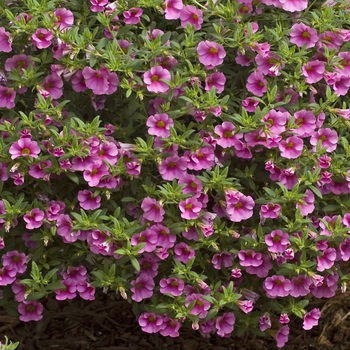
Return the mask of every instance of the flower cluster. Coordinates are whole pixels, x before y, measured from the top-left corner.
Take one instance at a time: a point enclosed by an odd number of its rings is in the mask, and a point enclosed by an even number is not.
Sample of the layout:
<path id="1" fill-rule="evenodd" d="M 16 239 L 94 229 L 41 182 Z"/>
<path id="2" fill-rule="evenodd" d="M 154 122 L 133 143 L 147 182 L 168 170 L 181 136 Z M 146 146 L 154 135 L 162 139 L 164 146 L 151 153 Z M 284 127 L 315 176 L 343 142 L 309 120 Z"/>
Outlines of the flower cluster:
<path id="1" fill-rule="evenodd" d="M 18 303 L 17 312 L 23 322 L 41 320 L 44 308 L 43 299 L 51 295 L 58 300 L 77 299 L 93 300 L 98 289 L 116 291 L 120 297 L 139 304 L 138 322 L 144 332 L 177 337 L 182 327 L 189 326 L 206 337 L 216 334 L 224 338 L 252 330 L 272 335 L 280 348 L 288 341 L 290 315 L 301 318 L 300 327 L 309 330 L 318 324 L 320 309 L 307 309 L 309 298 L 332 298 L 339 288 L 344 292 L 350 280 L 350 205 L 349 116 L 350 61 L 347 4 L 321 0 L 308 4 L 307 0 L 249 1 L 198 0 L 188 4 L 178 0 L 139 2 L 110 2 L 106 0 L 88 0 L 89 4 L 54 1 L 42 2 L 39 9 L 34 2 L 9 2 L 0 20 L 0 136 L 0 178 L 3 189 L 0 204 L 0 287 L 7 291 L 3 297 Z"/>

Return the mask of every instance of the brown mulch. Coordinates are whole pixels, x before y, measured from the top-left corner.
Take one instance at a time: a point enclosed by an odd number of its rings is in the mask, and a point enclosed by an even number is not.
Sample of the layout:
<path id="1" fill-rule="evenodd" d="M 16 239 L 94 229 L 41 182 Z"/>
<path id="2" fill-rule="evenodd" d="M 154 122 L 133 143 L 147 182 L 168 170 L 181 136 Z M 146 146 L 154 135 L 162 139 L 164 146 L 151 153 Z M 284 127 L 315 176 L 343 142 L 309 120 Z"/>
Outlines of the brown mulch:
<path id="1" fill-rule="evenodd" d="M 258 338 L 251 334 L 238 338 L 221 338 L 215 335 L 208 339 L 203 338 L 199 333 L 189 329 L 182 330 L 181 336 L 177 338 L 163 337 L 157 334 L 147 334 L 141 331 L 130 305 L 126 302 L 109 295 L 101 295 L 97 300 L 90 302 L 79 300 L 59 302 L 54 299 L 46 300 L 44 317 L 41 321 L 24 323 L 19 321 L 17 317 L 7 315 L 6 312 L 0 312 L 0 340 L 6 335 L 11 340 L 20 342 L 19 350 L 117 350 L 141 349 L 146 350 L 205 350 L 209 349 L 224 350 L 277 350 L 275 340 L 271 338 Z M 307 332 L 302 330 L 302 320 L 292 319 L 290 325 L 291 330 L 289 341 L 283 349 L 288 350 L 320 349 L 325 350 L 350 350 L 350 293 L 344 293 L 329 300 L 325 299 L 313 302 L 310 306 L 321 308 L 322 316 L 319 326 Z"/>

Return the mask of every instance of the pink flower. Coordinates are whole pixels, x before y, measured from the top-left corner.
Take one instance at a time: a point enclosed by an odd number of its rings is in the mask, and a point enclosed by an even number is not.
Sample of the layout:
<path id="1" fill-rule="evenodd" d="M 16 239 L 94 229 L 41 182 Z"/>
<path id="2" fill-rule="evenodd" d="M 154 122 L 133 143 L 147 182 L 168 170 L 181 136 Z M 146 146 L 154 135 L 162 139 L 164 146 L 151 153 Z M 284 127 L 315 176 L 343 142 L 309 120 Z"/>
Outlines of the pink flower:
<path id="1" fill-rule="evenodd" d="M 193 220 L 198 218 L 202 207 L 202 203 L 200 202 L 195 198 L 188 198 L 184 201 L 179 202 L 179 208 L 181 212 L 181 218 L 189 220 Z"/>
<path id="2" fill-rule="evenodd" d="M 148 131 L 149 135 L 152 135 L 161 137 L 165 138 L 170 137 L 170 126 L 174 126 L 174 121 L 170 118 L 169 118 L 168 114 L 163 113 L 161 114 L 155 114 L 150 116 L 147 120 L 146 124 L 149 128 Z"/>
<path id="3" fill-rule="evenodd" d="M 74 299 L 76 296 L 77 285 L 71 281 L 69 280 L 64 280 L 61 282 L 64 286 L 65 287 L 55 290 L 56 296 L 56 300 L 60 300 L 60 301 L 68 299 Z"/>
<path id="4" fill-rule="evenodd" d="M 181 323 L 166 316 L 163 319 L 163 323 L 159 332 L 162 336 L 178 337 L 179 336 L 179 332 L 178 331 L 181 326 Z"/>
<path id="5" fill-rule="evenodd" d="M 161 80 L 169 81 L 171 80 L 171 76 L 170 72 L 166 69 L 165 69 L 160 66 L 155 66 L 150 69 L 150 71 L 145 72 L 143 76 L 143 80 L 146 85 L 148 91 L 156 93 L 166 93 L 169 89 L 169 85 L 162 81 Z"/>
<path id="6" fill-rule="evenodd" d="M 84 78 L 81 70 L 78 70 L 73 76 L 71 82 L 73 90 L 77 92 L 81 92 L 86 90 L 87 88 L 87 87 L 85 83 L 85 78 Z"/>
<path id="7" fill-rule="evenodd" d="M 303 325 L 303 329 L 308 330 L 312 329 L 313 327 L 318 325 L 318 321 L 321 316 L 321 313 L 320 309 L 316 308 L 314 308 L 309 312 L 305 314 L 303 318 L 304 320 Z"/>
<path id="8" fill-rule="evenodd" d="M 0 269 L 0 286 L 6 286 L 12 284 L 16 279 L 17 271 L 13 267 L 7 266 L 5 266 Z"/>
<path id="9" fill-rule="evenodd" d="M 289 236 L 288 234 L 283 232 L 280 230 L 273 230 L 271 233 L 265 236 L 265 242 L 268 247 L 268 251 L 272 253 L 284 253 L 287 248 L 290 245 Z"/>
<path id="10" fill-rule="evenodd" d="M 233 257 L 234 259 L 233 253 L 229 252 L 223 252 L 219 254 L 214 254 L 214 255 L 211 261 L 212 264 L 215 269 L 220 270 L 224 267 L 226 267 L 227 268 L 232 266 L 233 264 Z"/>
<path id="11" fill-rule="evenodd" d="M 163 319 L 160 315 L 156 315 L 153 313 L 142 313 L 139 317 L 138 321 L 140 326 L 141 326 L 142 331 L 146 332 L 147 333 L 156 333 L 160 330 L 163 323 Z"/>
<path id="12" fill-rule="evenodd" d="M 268 128 L 268 132 L 271 133 L 278 135 L 285 131 L 285 127 L 288 120 L 290 116 L 288 112 L 283 112 L 272 109 L 260 120 L 265 123 L 266 123 L 266 127 Z"/>
<path id="13" fill-rule="evenodd" d="M 205 146 L 197 150 L 192 153 L 191 151 L 185 151 L 184 155 L 187 161 L 188 161 L 187 168 L 191 170 L 196 170 L 196 171 L 204 169 L 210 169 L 214 164 L 215 154 L 214 156 L 214 151 L 213 147 L 209 146 Z M 195 192 L 196 187 L 194 183 L 192 183 L 191 186 L 194 186 L 192 191 L 190 192 Z M 201 190 L 197 190 L 198 193 Z"/>
<path id="14" fill-rule="evenodd" d="M 134 293 L 131 297 L 131 299 L 137 302 L 139 302 L 145 299 L 152 297 L 155 284 L 152 278 L 151 278 L 146 274 L 141 274 L 137 279 L 131 282 L 132 288 L 129 289 Z"/>
<path id="15" fill-rule="evenodd" d="M 53 37 L 53 33 L 50 31 L 44 28 L 38 28 L 34 34 L 32 34 L 32 42 L 37 48 L 42 49 L 48 48 L 51 44 L 52 39 Z"/>
<path id="16" fill-rule="evenodd" d="M 43 305 L 39 302 L 35 301 L 24 301 L 18 305 L 18 311 L 20 314 L 19 319 L 24 322 L 35 321 L 39 321 L 43 317 L 42 313 L 43 309 Z"/>
<path id="17" fill-rule="evenodd" d="M 165 0 L 164 5 L 165 19 L 170 20 L 174 20 L 179 18 L 180 16 L 181 11 L 183 8 L 183 4 L 182 0 Z"/>
<path id="18" fill-rule="evenodd" d="M 321 141 L 321 147 L 326 149 L 326 152 L 333 152 L 337 147 L 338 140 L 338 136 L 336 131 L 329 128 L 322 128 L 317 131 L 317 132 L 312 134 L 310 140 L 310 142 L 313 147 L 313 151 L 316 152 L 316 146 L 319 141 Z"/>
<path id="19" fill-rule="evenodd" d="M 11 155 L 11 159 L 15 159 L 22 156 L 23 157 L 29 157 L 38 158 L 38 154 L 40 153 L 40 149 L 37 143 L 29 138 L 25 137 L 26 138 L 21 138 L 16 142 L 12 144 L 9 150 L 9 152 Z"/>
<path id="20" fill-rule="evenodd" d="M 242 100 L 242 105 L 248 113 L 249 112 L 255 112 L 259 103 L 260 102 L 250 97 L 249 97 L 244 100 Z"/>
<path id="21" fill-rule="evenodd" d="M 300 296 L 305 296 L 309 294 L 310 293 L 310 289 L 309 288 L 312 283 L 312 281 L 308 276 L 302 275 L 298 275 L 300 276 L 294 276 L 291 281 L 291 285 L 292 287 L 290 291 L 290 295 L 295 298 L 299 297 Z"/>
<path id="22" fill-rule="evenodd" d="M 271 328 L 271 321 L 270 317 L 268 313 L 266 313 L 260 317 L 259 318 L 259 327 L 262 332 L 263 332 L 267 329 Z"/>
<path id="23" fill-rule="evenodd" d="M 297 126 L 297 128 L 295 128 L 291 129 L 291 131 L 301 136 L 302 137 L 307 137 L 312 135 L 313 134 L 316 127 L 316 118 L 312 112 L 310 111 L 304 110 L 300 110 L 294 114 L 294 122 Z"/>
<path id="24" fill-rule="evenodd" d="M 174 296 L 178 296 L 182 295 L 184 288 L 184 281 L 180 279 L 174 278 L 167 278 L 169 279 L 162 278 L 159 283 L 160 287 L 160 292 L 163 294 L 170 294 Z"/>
<path id="25" fill-rule="evenodd" d="M 277 0 L 282 4 L 282 8 L 286 11 L 291 12 L 299 11 L 298 12 L 302 11 L 306 9 L 308 5 L 308 0 Z"/>
<path id="26" fill-rule="evenodd" d="M 185 306 L 187 307 L 194 302 L 195 302 L 190 312 L 191 315 L 198 315 L 199 318 L 205 318 L 207 315 L 211 305 L 207 300 L 203 299 L 201 294 L 191 293 L 193 294 L 189 294 L 186 298 Z"/>
<path id="27" fill-rule="evenodd" d="M 0 52 L 5 52 L 7 53 L 12 51 L 11 41 L 9 32 L 6 32 L 4 27 L 0 27 Z"/>
<path id="28" fill-rule="evenodd" d="M 59 28 L 61 31 L 67 28 L 67 29 L 71 27 L 73 25 L 74 21 L 74 16 L 72 12 L 71 11 L 64 8 L 59 8 L 55 11 L 54 12 L 54 17 L 55 15 L 54 21 L 55 27 L 59 27 Z"/>
<path id="29" fill-rule="evenodd" d="M 292 288 L 291 282 L 290 280 L 283 277 L 283 276 L 274 275 L 266 278 L 263 283 L 263 287 L 268 297 L 273 299 L 277 297 L 285 297 L 289 295 Z"/>
<path id="30" fill-rule="evenodd" d="M 14 251 L 10 251 L 3 255 L 1 259 L 3 264 L 3 267 L 6 267 L 10 269 L 8 270 L 12 270 L 16 271 L 16 274 L 21 274 L 25 272 L 27 268 L 27 259 L 26 255 L 15 250 Z"/>
<path id="31" fill-rule="evenodd" d="M 296 136 L 292 136 L 285 139 L 287 140 L 282 140 L 279 144 L 279 150 L 281 151 L 281 155 L 283 158 L 290 159 L 295 159 L 299 157 L 302 153 L 303 148 L 304 144 L 302 139 Z"/>
<path id="32" fill-rule="evenodd" d="M 119 82 L 119 79 L 116 73 L 110 72 L 104 67 L 101 67 L 100 70 L 94 70 L 90 67 L 85 67 L 82 72 L 82 75 L 85 80 L 85 84 L 87 88 L 91 89 L 95 95 L 100 95 L 105 94 L 109 95 L 113 93 L 117 90 L 117 86 Z M 84 87 L 81 85 L 82 81 L 81 78 L 78 82 L 78 90 Z"/>
<path id="33" fill-rule="evenodd" d="M 132 236 L 131 239 L 131 246 L 135 246 L 141 243 L 145 243 L 145 246 L 138 251 L 139 255 L 140 254 L 144 252 L 153 252 L 156 247 L 158 239 L 157 234 L 157 233 L 149 228 L 146 229 L 146 230 Z"/>
<path id="34" fill-rule="evenodd" d="M 123 12 L 124 20 L 125 24 L 137 24 L 140 22 L 140 18 L 143 13 L 143 10 L 140 8 L 131 8 L 127 11 L 125 11 Z"/>
<path id="35" fill-rule="evenodd" d="M 46 77 L 41 86 L 42 89 L 49 93 L 49 94 L 53 99 L 57 99 L 61 97 L 63 94 L 63 89 L 62 91 L 63 83 L 62 78 L 56 74 L 54 74 Z"/>
<path id="36" fill-rule="evenodd" d="M 182 8 L 182 9 L 180 13 L 181 26 L 186 29 L 188 23 L 195 26 L 196 31 L 197 30 L 201 29 L 201 25 L 203 22 L 203 12 L 195 7 L 196 6 L 187 5 Z"/>
<path id="37" fill-rule="evenodd" d="M 51 167 L 52 163 L 50 160 L 44 160 L 39 163 L 35 164 L 29 166 L 29 175 L 37 179 L 41 179 L 48 180 L 50 175 L 46 170 Z"/>
<path id="38" fill-rule="evenodd" d="M 162 178 L 162 179 L 166 180 L 171 181 L 175 179 L 180 179 L 183 175 L 187 168 L 187 161 L 183 158 L 185 157 L 171 156 L 173 157 L 169 157 L 165 158 L 159 166 L 159 172 Z"/>
<path id="39" fill-rule="evenodd" d="M 215 325 L 217 330 L 217 334 L 221 337 L 229 337 L 234 329 L 235 319 L 236 321 L 235 316 L 232 312 L 228 312 L 223 314 L 223 316 L 219 316 L 216 320 L 216 321 Z"/>
<path id="40" fill-rule="evenodd" d="M 21 55 L 15 55 L 5 61 L 5 66 L 4 66 L 6 71 L 10 72 L 12 68 L 15 69 L 19 70 L 21 73 L 23 69 L 27 69 L 30 63 L 30 56 L 28 56 L 24 54 L 19 54 Z"/>
<path id="41" fill-rule="evenodd" d="M 277 347 L 281 348 L 286 344 L 288 340 L 289 331 L 289 327 L 290 326 L 286 325 L 282 327 L 281 327 L 278 331 L 275 336 L 277 343 Z"/>
<path id="42" fill-rule="evenodd" d="M 141 207 L 144 212 L 143 217 L 146 221 L 147 220 L 155 222 L 162 222 L 165 211 L 159 202 L 155 199 L 148 197 L 146 197 L 142 202 Z"/>
<path id="43" fill-rule="evenodd" d="M 318 37 L 316 29 L 310 27 L 302 23 L 297 23 L 292 26 L 290 34 L 291 37 L 290 42 L 302 48 L 305 44 L 307 49 L 311 48 L 315 46 L 318 40 Z"/>
<path id="44" fill-rule="evenodd" d="M 16 93 L 13 89 L 8 88 L 4 86 L 0 86 L 0 107 L 11 109 L 15 107 L 15 103 Z"/>
<path id="45" fill-rule="evenodd" d="M 45 216 L 44 212 L 38 208 L 34 208 L 28 213 L 23 216 L 23 218 L 26 223 L 26 228 L 31 230 L 37 228 L 41 227 L 43 223 L 43 220 Z"/>
<path id="46" fill-rule="evenodd" d="M 229 219 L 233 222 L 238 222 L 249 219 L 253 214 L 253 210 L 255 203 L 252 197 L 243 195 L 243 194 L 237 191 L 226 191 L 226 206 L 225 211 Z"/>
<path id="47" fill-rule="evenodd" d="M 205 91 L 210 91 L 213 86 L 215 88 L 217 93 L 219 94 L 223 92 L 224 90 L 225 85 L 226 81 L 226 78 L 224 74 L 220 72 L 216 72 L 211 74 L 205 79 Z"/>
<path id="48" fill-rule="evenodd" d="M 195 251 L 189 247 L 186 243 L 182 242 L 180 243 L 175 245 L 174 250 L 175 255 L 176 259 L 185 264 L 192 258 L 195 256 Z"/>
<path id="49" fill-rule="evenodd" d="M 85 210 L 94 210 L 99 208 L 101 204 L 100 205 L 101 198 L 99 195 L 95 196 L 91 191 L 87 190 L 82 190 L 78 192 L 78 194 L 77 199 L 78 197 L 80 207 Z"/>
<path id="50" fill-rule="evenodd" d="M 309 84 L 312 84 L 317 82 L 321 80 L 325 71 L 325 63 L 321 61 L 317 60 L 314 60 L 302 66 L 302 72 L 305 77 L 305 81 Z"/>
<path id="51" fill-rule="evenodd" d="M 217 66 L 223 63 L 224 58 L 226 55 L 226 53 L 223 46 L 215 42 L 207 41 L 202 41 L 198 44 L 197 48 L 197 52 L 199 56 L 199 60 L 206 68 L 207 69 L 212 69 Z"/>
<path id="52" fill-rule="evenodd" d="M 107 0 L 90 0 L 91 6 L 90 8 L 92 12 L 103 12 L 105 10 L 105 6 L 109 4 L 109 1 Z"/>
<path id="53" fill-rule="evenodd" d="M 281 206 L 279 204 L 275 204 L 275 203 L 270 202 L 265 205 L 263 205 L 261 206 L 260 215 L 262 218 L 271 218 L 273 219 L 278 218 L 281 210 Z"/>
<path id="54" fill-rule="evenodd" d="M 317 267 L 317 271 L 322 272 L 327 269 L 329 269 L 333 266 L 337 255 L 336 250 L 335 248 L 328 248 L 323 251 L 322 255 L 318 256 L 317 257 L 317 263 L 318 261 Z"/>
<path id="55" fill-rule="evenodd" d="M 315 207 L 314 203 L 315 199 L 315 197 L 312 191 L 307 189 L 304 197 L 303 197 L 302 201 L 296 203 L 296 208 L 301 208 L 301 214 L 304 216 L 306 216 L 314 211 Z"/>
<path id="56" fill-rule="evenodd" d="M 246 86 L 246 89 L 250 92 L 256 96 L 261 97 L 262 97 L 267 90 L 267 82 L 264 78 L 263 74 L 259 72 L 254 72 L 249 75 Z"/>
<path id="57" fill-rule="evenodd" d="M 234 146 L 237 142 L 237 136 L 236 138 L 233 132 L 235 128 L 235 125 L 230 122 L 226 121 L 219 125 L 215 126 L 214 131 L 214 132 L 221 138 L 217 139 L 217 144 L 222 147 L 224 148 L 228 148 Z"/>

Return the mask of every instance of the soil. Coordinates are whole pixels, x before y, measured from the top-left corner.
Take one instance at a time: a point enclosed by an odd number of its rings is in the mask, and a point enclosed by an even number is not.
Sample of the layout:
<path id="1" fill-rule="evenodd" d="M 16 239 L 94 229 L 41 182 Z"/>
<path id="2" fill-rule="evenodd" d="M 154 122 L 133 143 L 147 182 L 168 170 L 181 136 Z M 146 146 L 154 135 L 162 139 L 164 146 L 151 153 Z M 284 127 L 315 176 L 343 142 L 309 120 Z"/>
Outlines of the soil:
<path id="1" fill-rule="evenodd" d="M 59 302 L 54 299 L 46 300 L 43 320 L 36 322 L 22 322 L 17 318 L 0 311 L 0 340 L 6 335 L 11 340 L 20 342 L 19 350 L 87 350 L 140 350 L 204 350 L 208 349 L 223 350 L 273 350 L 277 349 L 275 340 L 271 337 L 260 338 L 250 334 L 240 338 L 221 338 L 215 335 L 208 339 L 203 338 L 198 332 L 189 329 L 181 331 L 181 336 L 177 338 L 163 337 L 158 334 L 147 334 L 142 332 L 133 313 L 129 304 L 122 300 L 113 300 L 113 296 L 102 295 L 92 302 L 81 300 Z M 294 350 L 318 349 L 327 350 L 350 350 L 350 293 L 343 293 L 331 299 L 318 300 L 313 302 L 309 306 L 321 308 L 322 316 L 318 326 L 309 331 L 302 330 L 302 321 L 298 319 L 292 319 L 289 325 L 291 330 L 288 341 L 283 350 Z"/>

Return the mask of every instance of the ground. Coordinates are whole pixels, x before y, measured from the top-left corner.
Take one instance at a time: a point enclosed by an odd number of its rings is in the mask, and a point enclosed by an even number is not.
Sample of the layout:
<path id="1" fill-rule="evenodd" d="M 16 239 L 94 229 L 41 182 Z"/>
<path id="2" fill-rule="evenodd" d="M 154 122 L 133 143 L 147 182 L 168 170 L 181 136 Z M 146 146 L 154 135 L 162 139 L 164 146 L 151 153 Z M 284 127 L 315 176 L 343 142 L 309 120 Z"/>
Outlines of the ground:
<path id="1" fill-rule="evenodd" d="M 54 299 L 48 300 L 45 304 L 45 313 L 42 321 L 23 323 L 17 317 L 9 316 L 4 312 L 0 312 L 0 338 L 6 336 L 13 341 L 17 341 L 21 343 L 17 350 L 52 350 L 56 349 L 65 350 L 125 350 L 129 349 L 158 350 L 210 350 L 273 350 L 278 349 L 273 338 L 258 338 L 250 335 L 240 338 L 225 339 L 215 336 L 209 339 L 205 339 L 197 332 L 190 330 L 184 330 L 179 338 L 163 337 L 159 335 L 150 335 L 142 332 L 128 303 L 122 300 L 117 300 L 109 295 L 101 295 L 94 302 L 78 301 L 71 301 L 59 302 Z M 290 325 L 291 331 L 289 341 L 283 350 L 304 350 L 308 349 L 337 350 L 350 350 L 350 293 L 343 293 L 331 299 L 312 301 L 310 306 L 320 308 L 322 312 L 322 317 L 319 325 L 310 331 L 301 330 L 302 321 L 298 319 L 292 319 Z"/>

